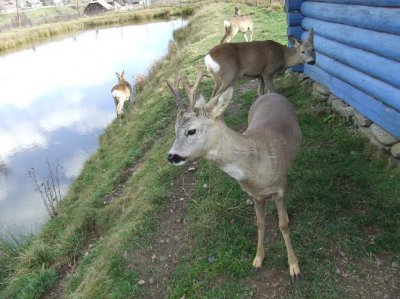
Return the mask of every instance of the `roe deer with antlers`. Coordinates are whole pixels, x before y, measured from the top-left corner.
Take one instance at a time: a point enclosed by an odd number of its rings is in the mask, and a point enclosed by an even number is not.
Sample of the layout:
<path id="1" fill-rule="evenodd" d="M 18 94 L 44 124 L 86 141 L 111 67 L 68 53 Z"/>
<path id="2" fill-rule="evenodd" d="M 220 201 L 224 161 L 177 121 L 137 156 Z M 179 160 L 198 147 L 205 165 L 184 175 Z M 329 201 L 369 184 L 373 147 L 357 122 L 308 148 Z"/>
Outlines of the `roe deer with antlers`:
<path id="1" fill-rule="evenodd" d="M 275 200 L 278 212 L 280 229 L 283 235 L 288 255 L 289 271 L 293 280 L 297 280 L 301 277 L 298 262 L 289 237 L 288 218 L 285 202 L 286 185 L 288 170 L 295 158 L 301 143 L 301 134 L 295 111 L 289 100 L 279 94 L 271 94 L 260 96 L 252 105 L 249 112 L 247 130 L 241 134 L 227 127 L 221 117 L 231 100 L 233 91 L 232 86 L 228 87 L 223 93 L 214 97 L 207 103 L 202 95 L 195 100 L 196 90 L 204 74 L 200 71 L 192 89 L 189 85 L 186 78 L 176 74 L 174 86 L 167 82 L 173 94 L 179 108 L 175 127 L 176 139 L 167 157 L 169 161 L 175 165 L 182 165 L 189 161 L 202 157 L 215 162 L 219 168 L 238 181 L 242 189 L 254 199 L 258 230 L 258 242 L 256 255 L 253 262 L 253 271 L 256 272 L 261 268 L 264 257 L 265 221 L 265 201 L 270 198 Z M 189 105 L 185 105 L 179 95 L 179 83 L 182 80 L 189 99 Z"/>
<path id="2" fill-rule="evenodd" d="M 205 63 L 209 72 L 214 76 L 214 87 L 213 96 L 233 84 L 235 80 L 246 77 L 255 78 L 259 78 L 258 95 L 263 95 L 266 84 L 269 92 L 274 92 L 274 86 L 273 81 L 274 75 L 281 72 L 290 67 L 305 63 L 314 65 L 316 57 L 313 42 L 314 31 L 311 28 L 308 38 L 302 42 L 290 36 L 289 40 L 294 45 L 293 49 L 271 40 L 265 41 L 256 41 L 249 43 L 228 43 L 218 45 L 209 51 L 205 58 Z"/>
<path id="3" fill-rule="evenodd" d="M 225 20 L 224 21 L 225 34 L 220 43 L 229 43 L 238 32 L 242 32 L 244 36 L 246 42 L 252 41 L 253 29 L 253 21 L 251 16 L 246 16 L 242 15 L 240 8 L 235 6 L 235 15 Z M 247 34 L 250 33 L 250 37 L 248 39 Z"/>
<path id="4" fill-rule="evenodd" d="M 118 83 L 112 88 L 111 93 L 114 99 L 116 110 L 117 116 L 121 115 L 124 107 L 124 103 L 129 100 L 132 90 L 130 83 L 125 80 L 124 76 L 124 72 L 123 70 L 121 74 L 120 75 L 117 71 L 116 75 L 118 79 Z"/>

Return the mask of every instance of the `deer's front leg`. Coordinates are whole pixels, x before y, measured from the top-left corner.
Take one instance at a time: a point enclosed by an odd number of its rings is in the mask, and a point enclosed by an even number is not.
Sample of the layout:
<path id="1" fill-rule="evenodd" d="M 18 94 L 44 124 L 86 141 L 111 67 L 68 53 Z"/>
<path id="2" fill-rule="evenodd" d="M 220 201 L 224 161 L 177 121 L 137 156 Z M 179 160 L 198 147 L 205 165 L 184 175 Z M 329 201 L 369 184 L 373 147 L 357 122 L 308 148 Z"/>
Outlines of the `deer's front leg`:
<path id="1" fill-rule="evenodd" d="M 270 93 L 274 93 L 275 92 L 273 78 L 273 74 L 263 74 L 263 78 L 264 82 L 266 85 L 268 89 L 269 94 Z"/>
<path id="2" fill-rule="evenodd" d="M 300 277 L 300 271 L 296 255 L 292 246 L 291 241 L 289 234 L 289 226 L 288 228 L 289 219 L 287 213 L 283 192 L 281 194 L 277 194 L 275 198 L 278 213 L 279 221 L 279 226 L 283 236 L 285 243 L 287 251 L 288 256 L 288 260 L 290 275 L 293 281 L 299 281 Z"/>
<path id="3" fill-rule="evenodd" d="M 262 76 L 258 78 L 258 96 L 260 96 L 264 94 L 265 86 L 265 84 Z"/>
<path id="4" fill-rule="evenodd" d="M 264 258 L 265 246 L 264 248 L 265 230 L 265 200 L 263 199 L 255 199 L 254 201 L 257 221 L 258 235 L 257 253 L 253 262 L 253 268 L 252 272 L 258 272 L 260 269 L 262 265 Z"/>

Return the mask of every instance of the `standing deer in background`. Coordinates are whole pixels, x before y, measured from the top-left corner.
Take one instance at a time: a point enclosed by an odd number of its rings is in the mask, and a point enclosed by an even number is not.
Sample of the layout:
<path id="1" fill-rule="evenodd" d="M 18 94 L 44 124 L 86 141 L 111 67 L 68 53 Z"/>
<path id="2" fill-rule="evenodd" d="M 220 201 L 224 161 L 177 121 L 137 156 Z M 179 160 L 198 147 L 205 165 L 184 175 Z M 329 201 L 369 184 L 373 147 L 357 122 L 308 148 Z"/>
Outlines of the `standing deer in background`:
<path id="1" fill-rule="evenodd" d="M 235 15 L 225 20 L 224 21 L 224 25 L 226 33 L 225 34 L 221 41 L 221 43 L 229 43 L 232 38 L 239 32 L 242 32 L 247 43 L 250 39 L 250 43 L 252 41 L 253 29 L 253 21 L 251 17 L 249 16 L 243 16 L 240 10 L 240 6 L 239 8 L 235 7 Z M 250 32 L 250 38 L 247 37 L 248 32 Z"/>
<path id="2" fill-rule="evenodd" d="M 218 45 L 211 49 L 205 57 L 205 63 L 209 72 L 214 76 L 214 87 L 213 96 L 224 90 L 238 79 L 244 77 L 259 78 L 258 91 L 258 95 L 264 94 L 265 84 L 271 93 L 275 91 L 273 81 L 274 75 L 282 72 L 287 68 L 306 63 L 311 65 L 315 64 L 316 57 L 313 42 L 314 31 L 311 28 L 308 38 L 302 42 L 289 35 L 289 41 L 294 45 L 293 49 L 271 40 L 263 41 L 256 41 L 249 43 L 228 43 Z"/>
<path id="3" fill-rule="evenodd" d="M 182 165 L 189 161 L 202 157 L 215 162 L 217 166 L 237 181 L 243 190 L 253 197 L 256 212 L 258 231 L 258 240 L 257 251 L 253 264 L 253 272 L 257 272 L 261 267 L 264 259 L 265 219 L 265 201 L 270 198 L 275 200 L 278 212 L 280 229 L 283 235 L 287 251 L 290 275 L 294 281 L 300 278 L 298 262 L 291 243 L 288 225 L 289 221 L 285 204 L 286 185 L 288 170 L 295 158 L 301 143 L 301 134 L 295 111 L 289 100 L 279 94 L 271 94 L 260 96 L 251 106 L 248 118 L 248 126 L 245 132 L 240 134 L 227 127 L 221 117 L 231 100 L 233 91 L 231 86 L 208 102 L 201 96 L 195 101 L 196 90 L 204 74 L 200 71 L 194 85 L 190 87 L 185 77 L 176 74 L 174 86 L 167 82 L 174 96 L 179 109 L 175 127 L 176 139 L 167 157 L 169 161 L 175 165 Z M 189 101 L 189 105 L 185 105 L 179 97 L 179 83 L 182 79 Z"/>
<path id="4" fill-rule="evenodd" d="M 132 90 L 130 83 L 125 80 L 124 76 L 124 72 L 123 70 L 121 74 L 120 75 L 117 71 L 116 75 L 118 79 L 118 83 L 111 89 L 111 93 L 114 99 L 116 110 L 117 116 L 121 115 L 124 107 L 124 103 L 129 100 Z"/>

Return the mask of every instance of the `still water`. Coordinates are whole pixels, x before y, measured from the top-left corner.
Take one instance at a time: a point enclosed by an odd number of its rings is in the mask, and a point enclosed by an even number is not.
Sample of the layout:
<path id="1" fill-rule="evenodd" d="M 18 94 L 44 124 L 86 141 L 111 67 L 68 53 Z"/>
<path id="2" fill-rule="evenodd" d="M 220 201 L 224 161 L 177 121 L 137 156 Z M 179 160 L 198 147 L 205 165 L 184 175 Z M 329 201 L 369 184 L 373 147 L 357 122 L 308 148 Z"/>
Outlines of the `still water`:
<path id="1" fill-rule="evenodd" d="M 47 160 L 54 169 L 58 162 L 62 167 L 59 174 L 61 194 L 65 194 L 70 183 L 79 173 L 84 162 L 98 147 L 98 137 L 106 126 L 116 117 L 114 102 L 109 91 L 117 81 L 115 73 L 125 70 L 125 78 L 132 83 L 132 78 L 145 73 L 154 60 L 165 54 L 174 30 L 186 24 L 183 20 L 171 21 L 94 30 L 84 32 L 77 35 L 4 56 L 0 56 L 0 236 L 5 233 L 35 233 L 48 218 L 40 194 L 35 191 L 35 185 L 27 173 L 33 168 L 39 181 L 46 181 L 49 174 Z"/>

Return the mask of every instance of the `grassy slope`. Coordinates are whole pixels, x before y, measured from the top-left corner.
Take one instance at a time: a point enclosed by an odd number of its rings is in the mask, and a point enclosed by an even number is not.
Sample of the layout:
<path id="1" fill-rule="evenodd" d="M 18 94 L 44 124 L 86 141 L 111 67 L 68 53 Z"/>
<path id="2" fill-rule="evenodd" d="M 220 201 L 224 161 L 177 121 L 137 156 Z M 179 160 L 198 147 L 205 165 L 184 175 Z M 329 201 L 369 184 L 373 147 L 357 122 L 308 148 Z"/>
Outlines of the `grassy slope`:
<path id="1" fill-rule="evenodd" d="M 165 156 L 172 143 L 175 109 L 172 98 L 163 82 L 164 78 L 171 78 L 177 67 L 194 79 L 196 64 L 212 46 L 218 43 L 222 35 L 221 20 L 232 12 L 232 5 L 216 4 L 201 10 L 192 20 L 188 27 L 174 34 L 181 49 L 179 53 L 171 53 L 153 72 L 143 92 L 123 120 L 116 120 L 103 134 L 99 151 L 88 160 L 82 173 L 74 183 L 61 206 L 61 215 L 47 224 L 42 234 L 17 251 L 0 249 L 0 297 L 21 298 L 38 298 L 55 286 L 69 268 L 75 271 L 63 280 L 61 292 L 65 298 L 139 298 L 146 291 L 136 283 L 145 269 L 128 267 L 134 260 L 136 250 L 150 243 L 156 217 L 166 201 L 170 184 L 182 170 L 168 166 Z M 304 138 L 302 149 L 290 175 L 290 191 L 288 197 L 288 212 L 291 219 L 291 235 L 305 280 L 297 287 L 286 286 L 281 292 L 282 296 L 295 297 L 350 297 L 351 291 L 341 276 L 336 273 L 338 252 L 344 253 L 348 259 L 344 270 L 364 274 L 357 261 L 371 254 L 384 255 L 391 261 L 399 257 L 398 229 L 400 188 L 399 170 L 386 170 L 385 162 L 373 157 L 362 138 L 346 130 L 346 124 L 331 115 L 316 116 L 311 113 L 311 106 L 320 104 L 298 88 L 289 88 L 285 92 L 296 105 Z M 245 205 L 246 196 L 235 182 L 210 163 L 202 161 L 197 173 L 196 196 L 190 204 L 187 219 L 191 248 L 178 264 L 168 283 L 171 298 L 187 297 L 230 298 L 238 294 L 242 297 L 251 297 L 254 291 L 247 282 L 251 278 L 250 270 L 256 242 L 256 231 L 253 210 Z M 255 12 L 255 39 L 269 38 L 285 42 L 284 13 L 270 12 L 263 8 L 245 8 Z M 287 272 L 287 263 L 283 240 L 279 237 L 268 245 L 263 272 L 272 269 Z M 253 89 L 234 96 L 239 109 L 239 116 L 226 115 L 227 122 L 234 127 L 245 123 L 248 109 L 257 94 Z M 212 80 L 206 79 L 201 87 L 206 95 L 211 94 Z M 268 216 L 278 220 L 271 203 L 268 207 Z M 216 262 L 210 265 L 206 258 L 211 255 L 216 257 Z M 241 40 L 243 36 L 236 36 L 235 41 Z M 208 186 L 207 191 L 202 187 L 205 182 Z M 369 242 L 372 233 L 375 242 Z"/>

